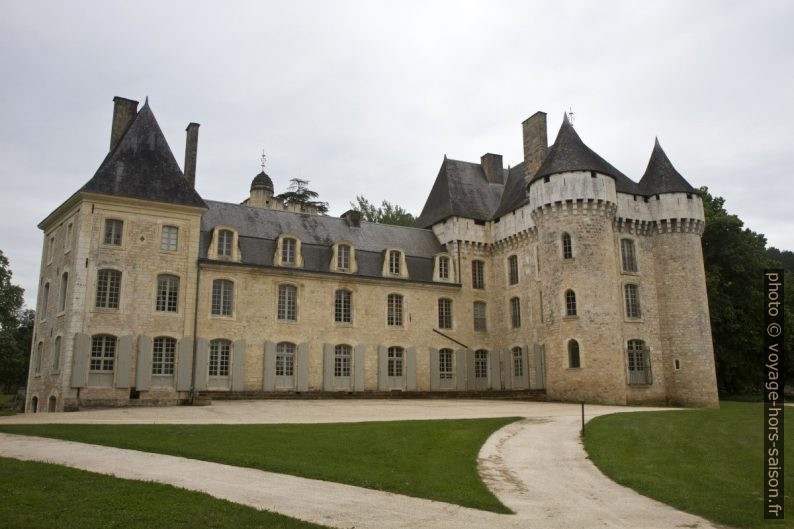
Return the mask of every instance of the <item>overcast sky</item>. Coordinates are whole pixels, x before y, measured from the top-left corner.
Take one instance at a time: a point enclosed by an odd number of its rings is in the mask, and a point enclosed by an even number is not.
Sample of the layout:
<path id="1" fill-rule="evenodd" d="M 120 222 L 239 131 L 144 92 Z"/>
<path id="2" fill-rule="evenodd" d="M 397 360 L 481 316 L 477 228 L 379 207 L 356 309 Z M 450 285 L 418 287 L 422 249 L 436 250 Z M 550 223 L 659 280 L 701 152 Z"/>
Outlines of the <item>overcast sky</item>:
<path id="1" fill-rule="evenodd" d="M 635 181 L 642 177 L 656 135 L 675 166 L 696 188 L 704 184 L 751 228 L 767 235 L 770 245 L 794 250 L 791 173 L 794 162 L 794 36 L 794 1 L 747 1 L 433 2 L 170 2 L 45 2 L 0 0 L 0 181 L 0 248 L 10 260 L 15 282 L 25 287 L 27 305 L 34 306 L 43 237 L 36 225 L 94 174 L 108 149 L 114 95 L 143 101 L 146 96 L 181 166 L 184 159 L 184 128 L 190 120 L 200 123 L 196 188 L 204 198 L 238 203 L 246 197 L 263 148 L 268 156 L 267 169 L 280 193 L 294 176 L 307 179 L 338 216 L 359 193 L 376 202 L 386 199 L 419 214 L 444 156 L 476 162 L 486 151 L 503 154 L 507 165 L 522 162 L 521 122 L 539 109 L 548 113 L 551 144 L 566 110 L 573 109 L 576 130 L 589 146 Z"/>

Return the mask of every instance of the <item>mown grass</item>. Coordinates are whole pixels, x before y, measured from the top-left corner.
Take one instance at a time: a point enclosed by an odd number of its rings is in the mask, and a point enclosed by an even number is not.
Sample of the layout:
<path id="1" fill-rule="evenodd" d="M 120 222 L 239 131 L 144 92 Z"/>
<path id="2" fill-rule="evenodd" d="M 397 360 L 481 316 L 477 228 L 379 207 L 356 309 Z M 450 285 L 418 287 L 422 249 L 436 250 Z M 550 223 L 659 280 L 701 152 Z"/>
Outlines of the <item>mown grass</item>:
<path id="1" fill-rule="evenodd" d="M 447 502 L 499 513 L 511 513 L 483 483 L 477 471 L 477 455 L 484 442 L 494 432 L 517 418 L 317 424 L 241 425 L 1 425 L 2 432 L 49 437 L 179 456 L 336 482 Z"/>
<path id="2" fill-rule="evenodd" d="M 763 403 L 721 402 L 721 409 L 626 413 L 597 417 L 588 423 L 584 443 L 591 460 L 610 478 L 643 494 L 688 512 L 734 527 L 751 528 L 794 527 L 791 521 L 763 519 Z M 794 485 L 794 436 L 788 434 L 785 439 L 786 481 Z M 794 513 L 790 484 L 786 489 L 786 515 L 791 518 Z M 784 414 L 790 430 L 794 425 L 794 409 L 786 408 Z"/>
<path id="3" fill-rule="evenodd" d="M 214 498 L 208 495 L 161 484 L 126 480 L 50 464 L 0 458 L 0 527 L 12 529 L 62 529 L 66 528 L 95 529 L 119 528 L 132 529 L 157 529 L 202 528 L 225 529 L 253 528 L 284 529 L 321 529 L 321 526 Z"/>

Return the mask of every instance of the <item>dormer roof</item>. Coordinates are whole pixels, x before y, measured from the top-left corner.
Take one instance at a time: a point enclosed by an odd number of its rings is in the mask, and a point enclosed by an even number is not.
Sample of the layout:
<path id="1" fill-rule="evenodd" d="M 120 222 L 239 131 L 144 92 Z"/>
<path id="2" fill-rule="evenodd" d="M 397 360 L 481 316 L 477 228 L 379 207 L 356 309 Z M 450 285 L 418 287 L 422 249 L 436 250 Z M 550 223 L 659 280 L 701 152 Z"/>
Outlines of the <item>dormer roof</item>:
<path id="1" fill-rule="evenodd" d="M 692 193 L 696 191 L 674 167 L 661 146 L 657 138 L 646 170 L 640 181 L 639 186 L 642 193 L 649 196 L 658 194 L 679 192 L 684 193 Z"/>

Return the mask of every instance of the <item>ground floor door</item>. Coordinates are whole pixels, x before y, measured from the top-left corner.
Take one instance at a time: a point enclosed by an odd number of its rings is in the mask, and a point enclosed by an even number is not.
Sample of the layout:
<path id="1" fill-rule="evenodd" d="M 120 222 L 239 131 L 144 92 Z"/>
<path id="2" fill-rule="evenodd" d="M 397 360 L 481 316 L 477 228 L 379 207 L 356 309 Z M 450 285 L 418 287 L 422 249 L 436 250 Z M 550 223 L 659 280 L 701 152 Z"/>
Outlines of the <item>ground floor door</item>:
<path id="1" fill-rule="evenodd" d="M 277 389 L 295 389 L 295 345 L 290 343 L 282 342 L 277 345 L 275 363 L 275 384 Z"/>
<path id="2" fill-rule="evenodd" d="M 391 390 L 404 389 L 404 375 L 405 353 L 403 347 L 389 347 L 387 355 L 387 389 Z"/>

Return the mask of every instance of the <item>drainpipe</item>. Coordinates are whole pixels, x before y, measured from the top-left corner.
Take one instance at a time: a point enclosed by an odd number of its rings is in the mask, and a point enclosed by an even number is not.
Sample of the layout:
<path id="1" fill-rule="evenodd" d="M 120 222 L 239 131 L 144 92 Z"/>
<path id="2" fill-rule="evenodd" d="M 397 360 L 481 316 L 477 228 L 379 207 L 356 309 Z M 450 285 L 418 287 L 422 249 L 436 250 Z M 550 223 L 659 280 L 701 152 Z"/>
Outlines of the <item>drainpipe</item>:
<path id="1" fill-rule="evenodd" d="M 199 288 L 200 284 L 200 276 L 201 266 L 200 261 L 197 260 L 197 268 L 196 287 L 194 309 L 193 343 L 193 349 L 192 354 L 193 358 L 192 363 L 192 369 L 190 393 L 190 404 L 192 404 L 196 395 L 195 387 L 196 377 L 197 355 L 198 327 Z"/>

